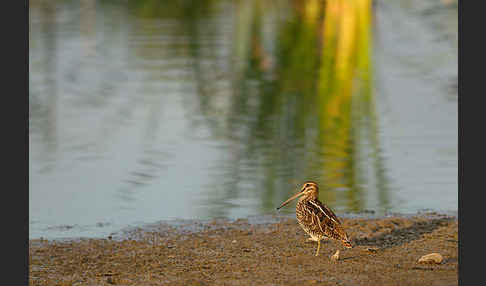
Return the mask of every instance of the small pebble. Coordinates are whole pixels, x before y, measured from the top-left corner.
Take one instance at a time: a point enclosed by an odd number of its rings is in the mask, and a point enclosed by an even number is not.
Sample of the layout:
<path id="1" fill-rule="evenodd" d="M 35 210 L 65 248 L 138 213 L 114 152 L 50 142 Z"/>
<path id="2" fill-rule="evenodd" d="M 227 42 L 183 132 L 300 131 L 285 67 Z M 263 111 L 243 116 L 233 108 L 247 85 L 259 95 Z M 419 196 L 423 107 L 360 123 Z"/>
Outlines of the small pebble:
<path id="1" fill-rule="evenodd" d="M 340 260 L 339 259 L 340 255 L 339 257 L 340 252 L 338 249 L 335 254 L 331 256 L 331 260 L 334 261 Z"/>
<path id="2" fill-rule="evenodd" d="M 425 255 L 421 257 L 418 261 L 420 263 L 434 263 L 439 264 L 443 261 L 443 257 L 438 253 L 432 253 Z"/>

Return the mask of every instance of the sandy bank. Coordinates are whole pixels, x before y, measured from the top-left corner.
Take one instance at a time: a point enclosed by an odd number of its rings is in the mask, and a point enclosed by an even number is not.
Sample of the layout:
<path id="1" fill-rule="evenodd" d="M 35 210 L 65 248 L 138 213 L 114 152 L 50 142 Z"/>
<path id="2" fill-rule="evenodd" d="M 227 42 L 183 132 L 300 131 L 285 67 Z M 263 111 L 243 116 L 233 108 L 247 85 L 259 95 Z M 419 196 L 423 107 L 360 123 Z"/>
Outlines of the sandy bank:
<path id="1" fill-rule="evenodd" d="M 331 242 L 322 243 L 319 257 L 314 256 L 317 244 L 309 241 L 294 219 L 281 218 L 275 223 L 252 224 L 245 220 L 230 221 L 218 220 L 185 229 L 162 224 L 153 226 L 150 230 L 134 229 L 119 239 L 91 239 L 68 241 L 29 240 L 29 269 L 30 285 L 273 285 L 458 285 L 458 218 L 442 215 L 420 215 L 413 217 L 355 218 L 342 218 L 343 223 L 355 246 L 351 249 L 345 249 L 337 243 Z M 440 252 L 444 259 L 440 264 L 421 264 L 417 262 L 420 257 L 431 252 Z M 340 259 L 334 262 L 329 258 L 340 248 Z"/>

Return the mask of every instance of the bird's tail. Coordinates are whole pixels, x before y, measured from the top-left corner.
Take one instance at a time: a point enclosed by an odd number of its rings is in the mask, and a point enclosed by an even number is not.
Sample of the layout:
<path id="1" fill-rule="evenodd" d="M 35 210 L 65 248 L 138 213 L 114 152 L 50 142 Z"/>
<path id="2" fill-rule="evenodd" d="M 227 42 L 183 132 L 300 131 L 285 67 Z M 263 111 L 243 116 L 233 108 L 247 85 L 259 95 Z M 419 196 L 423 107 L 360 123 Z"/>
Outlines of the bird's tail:
<path id="1" fill-rule="evenodd" d="M 349 248 L 353 248 L 352 244 L 351 243 L 348 238 L 346 238 L 342 240 L 341 241 L 345 247 Z"/>

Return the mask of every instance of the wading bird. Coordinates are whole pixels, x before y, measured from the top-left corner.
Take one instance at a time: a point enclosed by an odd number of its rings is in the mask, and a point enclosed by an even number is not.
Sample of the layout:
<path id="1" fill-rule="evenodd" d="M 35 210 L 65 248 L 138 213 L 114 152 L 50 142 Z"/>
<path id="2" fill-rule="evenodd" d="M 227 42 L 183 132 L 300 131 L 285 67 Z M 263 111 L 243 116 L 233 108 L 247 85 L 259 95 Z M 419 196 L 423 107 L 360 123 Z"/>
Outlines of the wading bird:
<path id="1" fill-rule="evenodd" d="M 353 248 L 346 233 L 341 223 L 331 209 L 319 201 L 318 196 L 318 187 L 317 183 L 310 181 L 306 181 L 303 185 L 300 191 L 282 203 L 277 209 L 278 210 L 296 198 L 300 197 L 296 205 L 296 215 L 298 223 L 306 233 L 310 236 L 309 240 L 315 241 L 319 242 L 315 256 L 319 255 L 320 241 L 327 238 L 338 240 L 347 248 Z"/>

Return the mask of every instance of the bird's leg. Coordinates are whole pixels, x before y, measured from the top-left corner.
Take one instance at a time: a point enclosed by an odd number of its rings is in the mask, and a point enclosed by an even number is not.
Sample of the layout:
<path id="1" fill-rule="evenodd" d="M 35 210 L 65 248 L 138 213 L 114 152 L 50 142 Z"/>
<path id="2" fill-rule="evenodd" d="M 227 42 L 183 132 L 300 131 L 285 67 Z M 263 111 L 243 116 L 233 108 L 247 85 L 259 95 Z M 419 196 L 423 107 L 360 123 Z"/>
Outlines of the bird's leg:
<path id="1" fill-rule="evenodd" d="M 315 256 L 318 256 L 320 248 L 320 240 L 317 240 L 318 244 L 318 246 Z"/>

